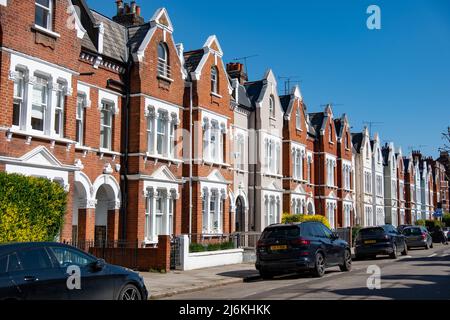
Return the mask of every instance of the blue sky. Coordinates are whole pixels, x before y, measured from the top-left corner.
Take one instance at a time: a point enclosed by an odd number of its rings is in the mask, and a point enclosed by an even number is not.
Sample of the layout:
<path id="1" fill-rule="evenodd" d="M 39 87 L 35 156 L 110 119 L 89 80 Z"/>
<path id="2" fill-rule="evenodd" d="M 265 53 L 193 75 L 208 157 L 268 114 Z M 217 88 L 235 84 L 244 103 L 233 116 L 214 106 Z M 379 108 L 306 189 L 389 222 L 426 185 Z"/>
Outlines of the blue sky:
<path id="1" fill-rule="evenodd" d="M 225 53 L 224 60 L 228 62 L 235 58 L 258 54 L 248 62 L 250 80 L 262 78 L 265 69 L 272 68 L 277 76 L 297 76 L 309 112 L 315 112 L 323 109 L 322 105 L 330 102 L 335 103 L 335 116 L 347 113 L 354 131 L 361 131 L 364 121 L 384 122 L 373 127 L 373 132 L 378 131 L 382 141 L 393 141 L 407 153 L 410 147 L 419 148 L 426 154 L 434 156 L 438 154 L 437 149 L 442 143 L 441 133 L 450 125 L 450 0 L 315 0 L 241 1 L 237 2 L 202 0 L 167 1 L 155 0 L 136 0 L 147 22 L 158 7 L 166 7 L 173 23 L 175 42 L 183 42 L 186 50 L 196 49 L 201 47 L 209 35 L 216 34 Z M 381 7 L 382 30 L 369 30 L 366 26 L 366 9 L 371 3 Z M 115 0 L 88 0 L 90 7 L 108 16 L 115 15 Z M 279 79 L 280 93 L 284 93 L 284 80 Z"/>

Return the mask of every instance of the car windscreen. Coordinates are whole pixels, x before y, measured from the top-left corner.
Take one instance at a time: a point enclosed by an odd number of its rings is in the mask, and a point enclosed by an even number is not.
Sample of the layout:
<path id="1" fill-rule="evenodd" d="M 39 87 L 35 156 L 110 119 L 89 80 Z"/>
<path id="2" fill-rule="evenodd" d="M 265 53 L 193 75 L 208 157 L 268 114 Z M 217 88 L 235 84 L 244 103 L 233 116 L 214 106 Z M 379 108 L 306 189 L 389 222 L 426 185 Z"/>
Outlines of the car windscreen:
<path id="1" fill-rule="evenodd" d="M 279 227 L 269 228 L 264 231 L 261 237 L 262 240 L 273 239 L 281 239 L 294 238 L 299 236 L 300 235 L 300 231 L 299 227 L 295 226 L 288 226 L 284 227 Z"/>
<path id="2" fill-rule="evenodd" d="M 403 234 L 407 236 L 412 235 L 420 235 L 422 234 L 422 230 L 419 228 L 406 228 L 403 232 Z"/>
<path id="3" fill-rule="evenodd" d="M 377 228 L 369 228 L 361 229 L 359 232 L 359 236 L 363 237 L 367 237 L 380 236 L 384 234 L 385 233 L 384 229 L 380 227 L 375 227 Z"/>

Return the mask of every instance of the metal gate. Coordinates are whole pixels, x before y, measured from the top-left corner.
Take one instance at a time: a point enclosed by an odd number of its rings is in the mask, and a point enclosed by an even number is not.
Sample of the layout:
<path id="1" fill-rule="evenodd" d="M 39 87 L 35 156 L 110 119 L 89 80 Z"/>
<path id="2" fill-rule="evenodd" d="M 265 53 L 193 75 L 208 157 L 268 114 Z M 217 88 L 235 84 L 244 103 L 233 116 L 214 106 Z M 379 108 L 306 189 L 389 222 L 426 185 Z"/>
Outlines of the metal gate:
<path id="1" fill-rule="evenodd" d="M 171 240 L 170 261 L 170 269 L 172 270 L 176 269 L 181 266 L 181 238 L 179 237 L 175 237 Z"/>

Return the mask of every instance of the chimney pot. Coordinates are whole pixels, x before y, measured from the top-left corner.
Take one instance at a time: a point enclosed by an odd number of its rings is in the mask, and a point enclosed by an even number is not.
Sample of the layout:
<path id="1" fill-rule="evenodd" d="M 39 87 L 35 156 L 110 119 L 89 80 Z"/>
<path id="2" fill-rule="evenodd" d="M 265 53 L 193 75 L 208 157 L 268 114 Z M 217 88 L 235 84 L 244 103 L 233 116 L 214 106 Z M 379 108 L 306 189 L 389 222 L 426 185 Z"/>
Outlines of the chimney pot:
<path id="1" fill-rule="evenodd" d="M 136 14 L 137 16 L 141 16 L 141 8 L 142 7 L 138 6 L 136 8 Z"/>

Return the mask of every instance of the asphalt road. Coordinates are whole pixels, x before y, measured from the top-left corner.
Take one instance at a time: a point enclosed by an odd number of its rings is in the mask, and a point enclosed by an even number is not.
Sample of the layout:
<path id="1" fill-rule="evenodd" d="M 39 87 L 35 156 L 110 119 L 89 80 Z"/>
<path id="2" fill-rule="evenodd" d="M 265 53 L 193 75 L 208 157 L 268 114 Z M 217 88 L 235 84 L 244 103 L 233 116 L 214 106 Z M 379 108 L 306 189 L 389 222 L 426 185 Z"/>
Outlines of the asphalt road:
<path id="1" fill-rule="evenodd" d="M 276 278 L 272 280 L 257 280 L 246 283 L 241 283 L 173 296 L 167 299 L 211 299 L 215 300 L 242 299 L 262 300 L 266 299 L 299 300 L 318 299 L 322 300 L 369 299 L 418 299 L 423 300 L 450 299 L 450 246 L 435 244 L 434 248 L 429 250 L 413 249 L 409 251 L 408 256 L 400 257 L 396 260 L 383 257 L 379 257 L 373 260 L 359 261 L 353 261 L 353 271 L 345 273 L 340 272 L 338 267 L 329 269 L 324 277 L 319 279 L 306 275 L 293 275 Z M 381 289 L 368 289 L 368 282 L 373 287 L 377 285 L 377 280 L 373 278 L 374 274 L 368 272 L 368 268 L 377 269 L 370 266 L 378 266 L 381 273 L 379 284 Z"/>

